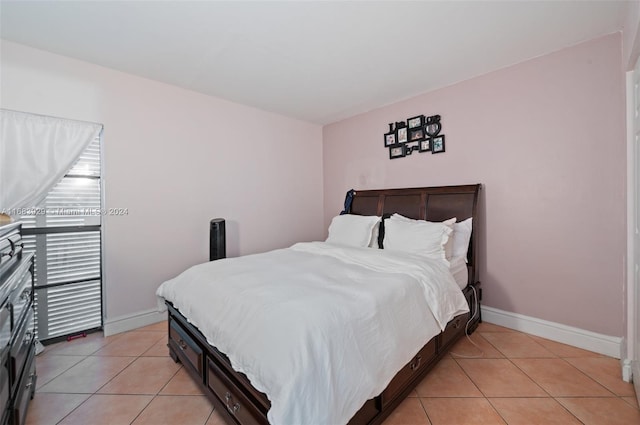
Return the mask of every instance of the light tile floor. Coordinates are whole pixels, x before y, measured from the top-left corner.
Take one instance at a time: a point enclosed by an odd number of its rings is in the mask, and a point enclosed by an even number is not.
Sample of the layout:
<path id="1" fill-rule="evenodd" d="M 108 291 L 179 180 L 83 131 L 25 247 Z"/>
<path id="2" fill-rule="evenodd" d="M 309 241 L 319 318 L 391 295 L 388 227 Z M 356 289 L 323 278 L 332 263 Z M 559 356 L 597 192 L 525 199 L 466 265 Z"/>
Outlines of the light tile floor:
<path id="1" fill-rule="evenodd" d="M 471 338 L 482 351 L 465 339 L 461 340 L 388 418 L 384 425 L 444 424 L 457 425 L 507 424 L 512 425 L 552 425 L 556 424 L 617 425 L 640 424 L 640 413 L 632 384 L 622 382 L 618 360 L 483 322 Z M 114 425 L 123 424 L 222 425 L 222 421 L 209 402 L 179 364 L 174 363 L 168 355 L 166 344 L 166 323 L 161 323 L 106 338 L 99 334 L 92 334 L 84 338 L 49 346 L 37 359 L 38 380 L 36 394 L 27 414 L 27 424 L 47 424 Z"/>

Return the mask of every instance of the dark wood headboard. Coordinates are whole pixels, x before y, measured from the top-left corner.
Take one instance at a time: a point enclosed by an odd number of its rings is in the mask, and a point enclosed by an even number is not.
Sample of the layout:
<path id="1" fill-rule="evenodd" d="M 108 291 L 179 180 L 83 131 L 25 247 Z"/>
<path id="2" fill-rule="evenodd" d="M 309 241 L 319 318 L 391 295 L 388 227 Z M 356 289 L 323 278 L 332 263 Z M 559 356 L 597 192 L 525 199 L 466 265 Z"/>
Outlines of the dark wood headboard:
<path id="1" fill-rule="evenodd" d="M 469 283 L 478 282 L 478 269 L 476 259 L 479 221 L 477 215 L 477 203 L 481 184 L 433 187 L 373 190 L 356 190 L 353 199 L 349 214 L 387 216 L 397 213 L 410 218 L 437 222 L 456 217 L 459 222 L 473 216 L 472 234 L 468 253 Z"/>

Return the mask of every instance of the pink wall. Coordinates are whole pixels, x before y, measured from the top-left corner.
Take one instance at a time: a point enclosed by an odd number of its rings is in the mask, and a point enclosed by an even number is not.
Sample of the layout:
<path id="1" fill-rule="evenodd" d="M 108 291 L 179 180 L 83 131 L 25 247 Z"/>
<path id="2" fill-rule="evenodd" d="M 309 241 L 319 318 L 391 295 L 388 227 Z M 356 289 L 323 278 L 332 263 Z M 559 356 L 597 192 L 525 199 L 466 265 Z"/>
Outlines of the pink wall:
<path id="1" fill-rule="evenodd" d="M 9 109 L 96 122 L 104 124 L 105 176 L 106 207 L 127 207 L 130 215 L 122 217 L 105 217 L 106 321 L 154 309 L 156 305 L 155 291 L 159 284 L 190 266 L 208 259 L 208 230 L 211 217 L 227 218 L 228 255 L 234 256 L 284 247 L 301 240 L 314 240 L 323 236 L 322 202 L 321 127 L 175 87 L 8 42 L 2 42 L 0 107 Z"/>
<path id="2" fill-rule="evenodd" d="M 624 66 L 626 70 L 632 70 L 636 63 L 640 54 L 640 2 L 638 1 L 627 2 L 627 7 L 624 24 L 622 40 L 623 48 L 623 54 Z"/>
<path id="3" fill-rule="evenodd" d="M 484 290 L 484 305 L 612 336 L 622 336 L 626 205 L 625 106 L 621 35 L 614 34 L 391 105 L 324 127 L 323 134 L 325 226 L 341 208 L 345 193 L 349 188 L 364 189 L 482 183 L 480 252 L 480 274 Z M 399 121 L 419 114 L 441 114 L 446 142 L 446 153 L 436 155 L 415 153 L 406 158 L 389 161 L 382 134 L 387 131 L 389 122 Z"/>

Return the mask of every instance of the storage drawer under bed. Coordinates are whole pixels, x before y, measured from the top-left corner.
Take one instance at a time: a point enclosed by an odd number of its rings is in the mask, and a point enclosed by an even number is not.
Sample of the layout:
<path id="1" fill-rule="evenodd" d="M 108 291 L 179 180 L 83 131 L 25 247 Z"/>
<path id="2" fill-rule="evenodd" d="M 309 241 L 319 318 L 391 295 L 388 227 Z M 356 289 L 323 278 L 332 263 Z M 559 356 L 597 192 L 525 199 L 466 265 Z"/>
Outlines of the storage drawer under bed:
<path id="1" fill-rule="evenodd" d="M 445 329 L 440 336 L 440 344 L 438 348 L 439 352 L 446 348 L 455 338 L 460 332 L 465 333 L 465 328 L 470 317 L 469 313 L 464 313 L 453 318 L 447 325 Z"/>
<path id="2" fill-rule="evenodd" d="M 203 376 L 204 364 L 203 350 L 199 345 L 177 321 L 171 319 L 169 325 L 169 344 L 176 353 L 181 352 L 187 360 L 188 365 L 194 369 L 201 376 Z"/>
<path id="3" fill-rule="evenodd" d="M 385 406 L 387 404 L 400 394 L 402 390 L 406 388 L 407 383 L 413 379 L 432 361 L 436 354 L 436 339 L 434 338 L 427 343 L 410 362 L 399 371 L 382 393 L 382 405 Z"/>
<path id="4" fill-rule="evenodd" d="M 199 331 L 190 324 L 182 321 L 178 311 L 169 303 L 169 345 L 171 349 L 184 365 L 198 376 L 200 382 L 211 391 L 210 395 L 214 396 L 226 407 L 230 417 L 234 418 L 242 424 L 267 424 L 259 418 L 265 417 L 270 407 L 270 403 L 264 394 L 254 389 L 243 374 L 233 371 L 227 357 L 216 349 L 203 341 Z"/>
<path id="5" fill-rule="evenodd" d="M 254 425 L 267 424 L 261 418 L 260 410 L 255 406 L 245 397 L 243 393 L 213 360 L 209 358 L 207 361 L 206 385 L 226 407 L 229 414 L 242 425 Z"/>

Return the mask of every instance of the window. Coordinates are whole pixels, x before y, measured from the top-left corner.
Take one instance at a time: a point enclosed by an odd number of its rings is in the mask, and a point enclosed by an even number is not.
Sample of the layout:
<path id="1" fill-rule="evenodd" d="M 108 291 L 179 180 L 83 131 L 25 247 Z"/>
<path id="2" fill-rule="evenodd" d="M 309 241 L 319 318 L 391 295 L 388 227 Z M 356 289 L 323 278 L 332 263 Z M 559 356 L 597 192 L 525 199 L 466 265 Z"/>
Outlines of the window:
<path id="1" fill-rule="evenodd" d="M 38 339 L 42 342 L 52 341 L 80 332 L 102 328 L 102 276 L 101 233 L 102 215 L 100 138 L 96 138 L 87 148 L 74 165 L 39 205 L 25 210 L 22 216 L 25 250 L 35 252 L 35 283 L 36 325 Z"/>

